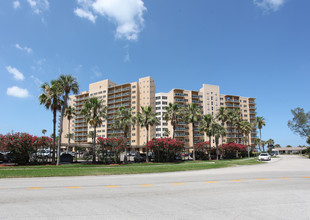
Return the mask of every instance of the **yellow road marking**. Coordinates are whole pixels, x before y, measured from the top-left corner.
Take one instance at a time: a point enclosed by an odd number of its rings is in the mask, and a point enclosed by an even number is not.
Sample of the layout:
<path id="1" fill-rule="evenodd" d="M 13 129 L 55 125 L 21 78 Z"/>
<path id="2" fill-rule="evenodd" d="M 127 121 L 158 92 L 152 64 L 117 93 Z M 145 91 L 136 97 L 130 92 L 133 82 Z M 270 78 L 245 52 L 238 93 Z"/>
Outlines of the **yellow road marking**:
<path id="1" fill-rule="evenodd" d="M 302 177 L 305 178 L 310 178 L 310 176 L 304 176 L 306 177 Z"/>
<path id="2" fill-rule="evenodd" d="M 151 184 L 143 184 L 139 186 L 145 187 L 150 186 L 154 186 Z"/>
<path id="3" fill-rule="evenodd" d="M 70 187 L 66 187 L 69 189 L 81 188 L 81 186 L 68 186 Z"/>
<path id="4" fill-rule="evenodd" d="M 33 190 L 42 189 L 42 187 L 30 187 L 26 189 L 30 190 Z"/>
<path id="5" fill-rule="evenodd" d="M 217 183 L 217 181 L 205 181 L 205 183 Z"/>
<path id="6" fill-rule="evenodd" d="M 245 180 L 231 180 L 234 182 L 243 182 Z"/>
<path id="7" fill-rule="evenodd" d="M 292 179 L 289 177 L 281 177 L 281 179 Z"/>
<path id="8" fill-rule="evenodd" d="M 104 187 L 111 188 L 116 188 L 120 186 L 117 185 L 108 185 Z"/>
<path id="9" fill-rule="evenodd" d="M 266 178 L 256 178 L 256 180 L 269 180 Z"/>
<path id="10" fill-rule="evenodd" d="M 172 185 L 184 185 L 184 183 L 172 183 Z"/>

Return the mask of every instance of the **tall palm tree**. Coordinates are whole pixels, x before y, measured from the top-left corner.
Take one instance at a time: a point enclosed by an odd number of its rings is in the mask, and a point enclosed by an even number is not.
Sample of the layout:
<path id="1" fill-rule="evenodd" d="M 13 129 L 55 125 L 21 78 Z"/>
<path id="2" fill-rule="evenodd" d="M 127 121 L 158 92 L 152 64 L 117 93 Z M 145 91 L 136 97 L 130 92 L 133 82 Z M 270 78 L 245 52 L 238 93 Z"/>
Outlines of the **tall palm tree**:
<path id="1" fill-rule="evenodd" d="M 187 124 L 191 124 L 192 126 L 192 132 L 193 150 L 193 159 L 195 162 L 195 151 L 194 134 L 194 124 L 200 120 L 201 118 L 201 111 L 195 103 L 192 103 L 188 105 L 189 106 L 183 108 L 182 111 L 182 116 L 184 120 Z"/>
<path id="2" fill-rule="evenodd" d="M 267 142 L 267 146 L 268 150 L 269 150 L 272 151 L 270 150 L 274 147 L 275 141 L 273 139 L 269 139 Z"/>
<path id="3" fill-rule="evenodd" d="M 252 129 L 252 126 L 250 122 L 246 121 L 242 121 L 238 124 L 240 124 L 240 129 L 242 137 L 244 135 L 245 135 L 245 139 L 244 140 L 248 140 L 248 136 L 250 133 Z M 246 142 L 248 141 L 244 141 Z M 247 143 L 243 143 L 245 144 Z"/>
<path id="4" fill-rule="evenodd" d="M 70 146 L 70 141 L 71 137 L 70 130 L 70 122 L 74 115 L 76 115 L 75 108 L 71 106 L 68 106 L 68 107 L 65 112 L 65 116 L 67 117 L 68 121 L 68 146 Z"/>
<path id="5" fill-rule="evenodd" d="M 167 106 L 166 111 L 163 116 L 167 123 L 169 120 L 171 124 L 173 129 L 173 140 L 175 137 L 175 132 L 178 121 L 178 117 L 179 111 L 180 110 L 177 103 L 169 103 L 168 108 Z"/>
<path id="6" fill-rule="evenodd" d="M 266 125 L 265 122 L 265 121 L 264 117 L 257 116 L 255 119 L 255 123 L 260 131 L 260 140 L 259 147 L 261 152 L 261 143 L 262 145 L 261 138 L 261 131 L 262 127 Z"/>
<path id="7" fill-rule="evenodd" d="M 87 100 L 86 101 L 83 106 L 80 114 L 85 116 L 85 118 L 86 122 L 90 124 L 94 129 L 92 137 L 93 151 L 93 157 L 92 162 L 96 164 L 96 131 L 97 127 L 101 125 L 103 121 L 103 119 L 107 119 L 107 107 L 103 105 L 103 100 L 96 97 L 92 97 Z"/>
<path id="8" fill-rule="evenodd" d="M 216 119 L 220 121 L 222 126 L 225 126 L 225 124 L 228 119 L 228 112 L 226 108 L 224 107 L 220 107 L 218 110 L 216 117 Z M 223 138 L 224 136 L 221 137 L 222 141 L 222 145 L 223 143 Z"/>
<path id="9" fill-rule="evenodd" d="M 140 126 L 146 128 L 146 134 L 147 132 L 146 139 L 146 144 L 148 143 L 149 139 L 149 130 L 150 126 L 154 126 L 159 124 L 160 122 L 156 115 L 152 110 L 152 107 L 150 106 L 141 106 L 141 112 L 138 112 L 137 117 L 137 121 Z M 148 152 L 148 148 L 146 148 L 146 152 L 147 156 L 146 157 L 146 161 L 149 162 Z"/>
<path id="10" fill-rule="evenodd" d="M 206 114 L 208 115 L 203 115 L 200 122 L 199 126 L 201 131 L 203 131 L 209 139 L 209 151 L 208 155 L 210 161 L 211 159 L 211 138 L 213 133 L 212 130 L 212 126 L 215 122 L 213 116 L 210 114 Z"/>
<path id="11" fill-rule="evenodd" d="M 53 133 L 52 137 L 54 142 L 52 158 L 52 163 L 55 163 L 55 159 L 56 139 L 56 127 L 57 115 L 57 111 L 60 111 L 61 109 L 62 102 L 60 97 L 61 95 L 61 91 L 57 84 L 55 80 L 51 80 L 51 84 L 46 83 L 46 82 L 41 85 L 41 90 L 42 88 L 43 92 L 39 97 L 40 106 L 41 105 L 45 105 L 46 109 L 50 109 L 53 113 Z"/>
<path id="12" fill-rule="evenodd" d="M 124 139 L 126 144 L 127 142 L 127 136 L 131 128 L 132 125 L 133 127 L 136 123 L 136 117 L 132 115 L 132 109 L 130 108 L 126 108 L 125 106 L 121 106 L 116 112 L 116 114 L 114 117 L 114 127 L 123 131 L 124 133 Z M 127 146 L 125 149 L 124 163 L 127 163 Z M 130 141 L 129 144 L 130 146 Z"/>
<path id="13" fill-rule="evenodd" d="M 228 109 L 227 112 L 227 123 L 231 125 L 235 129 L 237 129 L 237 139 L 236 139 L 238 143 L 239 133 L 239 126 L 240 128 L 239 124 L 241 120 L 241 116 L 240 109 Z"/>
<path id="14" fill-rule="evenodd" d="M 58 143 L 58 148 L 57 155 L 59 159 L 57 161 L 57 165 L 61 164 L 60 163 L 60 154 L 61 138 L 63 130 L 63 119 L 67 108 L 67 104 L 69 96 L 70 93 L 73 92 L 73 94 L 78 94 L 79 90 L 79 85 L 76 79 L 76 78 L 71 75 L 60 75 L 58 79 L 56 80 L 59 87 L 62 93 L 63 102 L 62 105 L 60 120 L 60 127 Z"/>
<path id="15" fill-rule="evenodd" d="M 218 160 L 219 154 L 218 145 L 219 147 L 219 138 L 224 136 L 226 135 L 226 131 L 225 127 L 218 123 L 214 122 L 211 126 L 211 130 L 212 136 L 216 137 L 215 138 L 216 152 L 216 156 L 217 154 L 216 160 Z"/>

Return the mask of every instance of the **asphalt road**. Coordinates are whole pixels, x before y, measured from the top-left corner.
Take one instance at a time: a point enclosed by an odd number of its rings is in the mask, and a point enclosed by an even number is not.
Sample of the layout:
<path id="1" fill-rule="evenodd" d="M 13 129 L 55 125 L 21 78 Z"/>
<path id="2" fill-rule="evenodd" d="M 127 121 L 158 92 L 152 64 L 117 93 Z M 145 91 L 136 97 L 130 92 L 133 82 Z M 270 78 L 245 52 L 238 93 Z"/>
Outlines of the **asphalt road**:
<path id="1" fill-rule="evenodd" d="M 0 219 L 162 219 L 273 219 L 310 219 L 310 160 L 297 156 L 283 156 L 279 159 L 275 159 L 265 164 L 208 170 L 168 173 L 113 176 L 67 177 L 61 177 L 14 179 L 0 179 Z"/>

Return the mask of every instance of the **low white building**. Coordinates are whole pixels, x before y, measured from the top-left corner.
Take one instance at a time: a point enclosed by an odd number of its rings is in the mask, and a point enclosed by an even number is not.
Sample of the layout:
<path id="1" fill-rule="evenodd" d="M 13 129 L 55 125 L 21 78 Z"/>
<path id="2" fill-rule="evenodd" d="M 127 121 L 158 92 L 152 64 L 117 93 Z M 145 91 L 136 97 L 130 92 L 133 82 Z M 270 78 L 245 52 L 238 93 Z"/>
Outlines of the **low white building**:
<path id="1" fill-rule="evenodd" d="M 305 147 L 287 147 L 285 148 L 278 148 L 272 149 L 273 152 L 277 152 L 277 154 L 292 154 L 301 153 L 302 151 L 308 149 Z"/>

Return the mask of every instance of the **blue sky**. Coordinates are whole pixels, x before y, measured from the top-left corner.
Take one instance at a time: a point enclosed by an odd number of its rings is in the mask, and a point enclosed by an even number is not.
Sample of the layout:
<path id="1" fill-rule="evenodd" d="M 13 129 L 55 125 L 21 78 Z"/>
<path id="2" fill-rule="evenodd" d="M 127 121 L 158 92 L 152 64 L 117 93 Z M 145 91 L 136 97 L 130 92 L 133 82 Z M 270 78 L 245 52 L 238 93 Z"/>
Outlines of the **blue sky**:
<path id="1" fill-rule="evenodd" d="M 119 84 L 134 81 L 141 77 L 150 75 L 154 78 L 158 92 L 166 92 L 174 88 L 198 90 L 203 83 L 219 85 L 222 94 L 233 94 L 257 98 L 258 115 L 265 117 L 266 125 L 262 132 L 264 141 L 271 138 L 281 145 L 304 145 L 305 141 L 290 131 L 287 126 L 287 122 L 291 117 L 290 108 L 303 107 L 306 111 L 310 111 L 309 93 L 310 65 L 310 16 L 309 12 L 310 0 L 241 0 L 237 1 L 225 0 L 155 0 L 69 0 L 63 1 L 41 0 L 0 0 L 0 72 L 1 76 L 0 87 L 1 112 L 0 125 L 0 134 L 12 131 L 22 131 L 41 136 L 41 130 L 46 129 L 52 134 L 52 113 L 39 104 L 40 84 L 55 79 L 61 74 L 72 74 L 77 77 L 81 91 L 87 90 L 90 83 L 108 78 Z"/>

